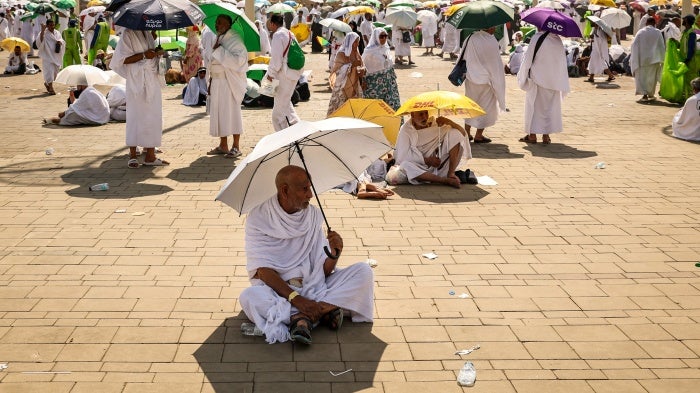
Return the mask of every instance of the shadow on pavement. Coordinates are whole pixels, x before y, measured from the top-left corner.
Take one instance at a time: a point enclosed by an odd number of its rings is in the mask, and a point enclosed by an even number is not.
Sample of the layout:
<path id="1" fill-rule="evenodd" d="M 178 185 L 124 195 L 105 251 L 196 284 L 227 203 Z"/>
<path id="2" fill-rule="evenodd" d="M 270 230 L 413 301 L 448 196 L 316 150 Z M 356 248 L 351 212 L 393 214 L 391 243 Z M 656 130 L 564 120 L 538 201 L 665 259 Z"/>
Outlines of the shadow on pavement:
<path id="1" fill-rule="evenodd" d="M 344 322 L 338 333 L 322 327 L 313 330 L 313 344 L 309 346 L 296 345 L 290 342 L 269 345 L 262 337 L 243 336 L 240 331 L 240 324 L 247 320 L 242 312 L 236 317 L 228 318 L 192 353 L 216 393 L 245 392 L 355 392 L 372 387 L 380 360 L 388 344 L 372 334 L 372 324 Z M 338 373 L 351 369 L 353 370 L 334 377 L 329 371 Z"/>
<path id="2" fill-rule="evenodd" d="M 661 131 L 663 134 L 676 140 L 693 144 L 699 144 L 700 146 L 700 141 L 685 140 L 683 139 L 677 138 L 673 136 L 673 130 L 671 125 L 669 125 L 662 128 Z"/>
<path id="3" fill-rule="evenodd" d="M 455 189 L 447 186 L 424 184 L 422 185 L 398 185 L 391 190 L 404 199 L 412 199 L 429 202 L 438 203 L 450 203 L 471 202 L 479 200 L 490 193 L 475 185 L 463 184 L 460 189 Z"/>
<path id="4" fill-rule="evenodd" d="M 29 100 L 33 99 L 38 98 L 48 97 L 50 95 L 47 93 L 41 93 L 39 94 L 38 94 L 27 96 L 18 97 L 17 100 Z"/>
<path id="5" fill-rule="evenodd" d="M 175 169 L 170 172 L 167 177 L 179 182 L 215 182 L 227 178 L 235 168 L 234 164 L 237 160 L 224 158 L 223 156 L 206 156 L 198 158 L 187 167 Z"/>
<path id="6" fill-rule="evenodd" d="M 548 145 L 544 145 L 539 140 L 537 144 L 527 144 L 523 149 L 530 151 L 534 157 L 542 157 L 558 159 L 571 159 L 588 158 L 597 156 L 597 153 L 593 151 L 580 150 L 574 147 L 559 143 L 554 142 Z"/>
<path id="7" fill-rule="evenodd" d="M 638 99 L 637 103 L 643 105 L 655 106 L 664 107 L 679 108 L 679 109 L 683 107 L 683 104 L 678 104 L 670 102 L 661 99 L 657 99 L 649 101 L 639 101 Z"/>
<path id="8" fill-rule="evenodd" d="M 504 144 L 489 143 L 487 144 L 473 144 L 472 142 L 471 148 L 472 154 L 474 158 L 497 159 L 508 159 L 523 158 L 525 154 L 517 153 L 511 153 L 508 145 Z"/>
<path id="9" fill-rule="evenodd" d="M 66 191 L 68 195 L 75 197 L 102 199 L 123 199 L 164 194 L 173 190 L 165 185 L 150 184 L 141 182 L 154 177 L 153 172 L 159 169 L 158 167 L 148 167 L 142 166 L 136 169 L 127 168 L 127 156 L 119 156 L 102 162 L 99 167 L 91 167 L 78 169 L 61 175 L 62 180 L 66 183 L 79 185 L 79 187 Z M 100 183 L 109 183 L 109 191 L 90 191 L 87 187 Z"/>

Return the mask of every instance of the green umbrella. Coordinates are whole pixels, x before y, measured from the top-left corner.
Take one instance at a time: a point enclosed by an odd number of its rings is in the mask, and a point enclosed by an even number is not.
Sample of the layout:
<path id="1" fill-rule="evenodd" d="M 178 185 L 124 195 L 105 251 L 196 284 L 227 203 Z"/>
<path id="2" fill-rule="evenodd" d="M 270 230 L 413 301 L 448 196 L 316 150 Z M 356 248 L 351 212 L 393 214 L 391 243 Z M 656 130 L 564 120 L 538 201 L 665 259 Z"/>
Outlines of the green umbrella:
<path id="1" fill-rule="evenodd" d="M 216 31 L 215 21 L 218 15 L 224 14 L 230 16 L 233 22 L 231 29 L 238 33 L 243 40 L 245 46 L 249 52 L 255 52 L 260 51 L 260 39 L 258 31 L 255 25 L 247 18 L 243 12 L 236 8 L 234 4 L 221 2 L 219 3 L 210 3 L 200 4 L 200 7 L 206 16 L 203 21 L 212 31 Z"/>
<path id="2" fill-rule="evenodd" d="M 36 14 L 45 14 L 57 11 L 57 7 L 52 4 L 48 3 L 40 3 L 34 8 L 33 12 Z"/>
<path id="3" fill-rule="evenodd" d="M 74 0 L 56 0 L 52 2 L 57 8 L 62 9 L 68 9 L 76 7 L 76 1 Z"/>
<path id="4" fill-rule="evenodd" d="M 490 0 L 484 0 L 470 2 L 457 10 L 446 22 L 460 29 L 464 29 L 468 28 L 475 29 L 483 29 L 504 24 L 513 20 L 514 14 L 514 9 L 504 3 Z"/>

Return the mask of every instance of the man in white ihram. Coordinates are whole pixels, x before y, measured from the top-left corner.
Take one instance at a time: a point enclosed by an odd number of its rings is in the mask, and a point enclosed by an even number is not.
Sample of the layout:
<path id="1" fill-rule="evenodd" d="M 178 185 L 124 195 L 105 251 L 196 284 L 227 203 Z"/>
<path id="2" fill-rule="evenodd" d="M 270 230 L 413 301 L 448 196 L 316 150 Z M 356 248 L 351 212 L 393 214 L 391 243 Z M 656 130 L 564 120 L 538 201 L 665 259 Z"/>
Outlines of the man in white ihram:
<path id="1" fill-rule="evenodd" d="M 267 343 L 293 341 L 311 345 L 311 329 L 318 323 L 337 331 L 342 325 L 344 310 L 349 312 L 353 322 L 373 322 L 373 272 L 366 263 L 359 263 L 343 268 L 336 268 L 337 258 L 343 250 L 343 241 L 339 234 L 331 230 L 324 239 L 322 227 L 323 219 L 319 209 L 309 204 L 312 194 L 311 183 L 305 170 L 296 166 L 286 166 L 279 171 L 275 179 L 277 194 L 253 209 L 247 216 L 245 232 L 245 245 L 247 256 L 247 269 L 252 286 L 244 290 L 239 298 L 243 311 L 265 335 Z M 328 246 L 336 258 L 328 257 L 324 252 L 324 246 Z"/>
<path id="2" fill-rule="evenodd" d="M 76 99 L 76 90 L 71 90 L 69 100 L 71 103 L 67 110 L 59 113 L 57 117 L 50 119 L 51 123 L 64 126 L 79 125 L 99 125 L 106 124 L 110 119 L 110 107 L 108 101 L 102 93 L 93 87 L 85 85 L 78 85 L 77 89 L 80 93 Z"/>
<path id="3" fill-rule="evenodd" d="M 291 40 L 295 39 L 291 33 L 284 26 L 284 21 L 282 15 L 278 14 L 271 14 L 268 19 L 267 26 L 272 35 L 270 55 L 271 57 L 267 73 L 267 79 L 271 82 L 276 78 L 279 82 L 274 98 L 274 105 L 272 111 L 272 124 L 275 131 L 279 131 L 300 120 L 294 109 L 291 99 L 299 79 L 303 70 L 295 70 L 288 67 L 287 62 L 289 49 L 291 45 Z"/>
<path id="4" fill-rule="evenodd" d="M 690 83 L 695 94 L 687 99 L 683 108 L 677 112 L 672 121 L 673 134 L 672 135 L 677 138 L 692 141 L 700 141 L 700 78 L 694 78 Z"/>
<path id="5" fill-rule="evenodd" d="M 56 93 L 53 87 L 53 83 L 63 63 L 63 57 L 65 50 L 65 44 L 60 33 L 55 28 L 55 24 L 53 20 L 48 20 L 44 26 L 42 23 L 41 31 L 37 40 L 37 44 L 39 49 L 39 55 L 42 60 L 44 85 L 48 93 L 54 95 Z"/>
<path id="6" fill-rule="evenodd" d="M 630 65 L 631 71 L 635 79 L 636 95 L 643 95 L 641 101 L 654 100 L 656 87 L 661 75 L 662 67 L 666 51 L 664 38 L 660 30 L 655 27 L 655 22 L 653 18 L 649 18 L 645 27 L 639 30 L 635 36 L 631 46 Z"/>
<path id="7" fill-rule="evenodd" d="M 463 128 L 445 117 L 440 117 L 433 121 L 429 116 L 428 111 L 411 112 L 410 121 L 405 122 L 401 128 L 398 136 L 395 151 L 396 163 L 406 175 L 410 184 L 419 184 L 427 182 L 449 185 L 455 188 L 460 188 L 461 181 L 454 172 L 463 158 L 471 158 L 471 151 L 465 137 L 465 132 Z"/>

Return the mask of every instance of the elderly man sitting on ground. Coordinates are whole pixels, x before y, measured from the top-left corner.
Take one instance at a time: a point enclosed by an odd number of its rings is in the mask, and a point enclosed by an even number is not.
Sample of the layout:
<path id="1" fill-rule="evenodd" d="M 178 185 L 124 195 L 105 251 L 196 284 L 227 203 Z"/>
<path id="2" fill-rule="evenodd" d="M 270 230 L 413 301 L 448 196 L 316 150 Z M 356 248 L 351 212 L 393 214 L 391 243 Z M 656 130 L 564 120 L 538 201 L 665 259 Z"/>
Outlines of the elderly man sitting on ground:
<path id="1" fill-rule="evenodd" d="M 69 100 L 70 104 L 68 108 L 65 112 L 59 112 L 58 117 L 48 120 L 44 119 L 45 124 L 49 122 L 63 126 L 78 125 L 99 125 L 106 124 L 110 119 L 110 107 L 108 102 L 104 95 L 93 87 L 89 87 L 84 85 L 78 85 L 76 90 L 71 90 Z"/>
<path id="2" fill-rule="evenodd" d="M 672 124 L 673 132 L 673 136 L 680 139 L 695 141 L 700 141 L 700 78 L 694 78 L 691 82 L 691 86 L 695 94 L 687 99 L 683 108 L 674 116 Z"/>
<path id="3" fill-rule="evenodd" d="M 323 219 L 319 209 L 308 204 L 312 196 L 311 183 L 305 169 L 295 166 L 286 166 L 279 171 L 275 180 L 277 194 L 252 210 L 247 217 L 245 231 L 245 245 L 247 256 L 247 269 L 252 286 L 244 290 L 239 298 L 243 311 L 265 335 L 268 343 L 291 341 L 312 344 L 311 329 L 318 323 L 335 330 L 340 328 L 343 320 L 344 310 L 349 312 L 353 322 L 371 322 L 373 318 L 373 274 L 369 265 L 360 262 L 344 268 L 336 268 L 337 259 L 343 248 L 343 241 L 338 233 L 330 231 L 325 238 L 321 226 Z M 335 251 L 335 256 L 328 256 L 323 252 L 324 245 Z"/>
<path id="4" fill-rule="evenodd" d="M 455 174 L 455 170 L 463 158 L 471 158 L 471 151 L 465 137 L 466 133 L 463 127 L 444 117 L 439 117 L 434 121 L 427 111 L 411 112 L 410 121 L 405 122 L 401 128 L 398 137 L 395 150 L 396 163 L 406 175 L 409 183 L 418 184 L 427 182 L 443 184 L 458 188 L 463 181 Z"/>

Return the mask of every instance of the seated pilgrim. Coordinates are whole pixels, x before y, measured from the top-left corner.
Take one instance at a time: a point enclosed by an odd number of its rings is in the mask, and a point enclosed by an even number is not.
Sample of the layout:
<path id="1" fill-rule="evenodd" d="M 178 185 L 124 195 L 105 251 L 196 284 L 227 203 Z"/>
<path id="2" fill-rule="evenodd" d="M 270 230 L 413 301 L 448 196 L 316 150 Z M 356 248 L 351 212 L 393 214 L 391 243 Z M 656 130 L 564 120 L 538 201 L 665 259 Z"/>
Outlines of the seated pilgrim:
<path id="1" fill-rule="evenodd" d="M 106 97 L 109 105 L 110 111 L 110 118 L 115 121 L 120 122 L 126 122 L 126 91 L 124 85 L 115 85 L 108 93 Z"/>
<path id="2" fill-rule="evenodd" d="M 70 104 L 68 108 L 65 112 L 59 112 L 58 117 L 49 119 L 51 123 L 65 126 L 76 125 L 99 125 L 106 124 L 110 119 L 110 107 L 104 95 L 93 87 L 82 85 L 78 85 L 76 90 L 71 90 L 69 100 Z"/>
<path id="3" fill-rule="evenodd" d="M 277 194 L 251 210 L 247 218 L 245 228 L 245 248 L 247 255 L 247 271 L 252 285 L 241 293 L 239 301 L 245 314 L 265 335 L 267 343 L 284 342 L 290 340 L 308 345 L 312 342 L 311 329 L 318 324 L 337 330 L 341 327 L 345 312 L 348 312 L 353 322 L 373 322 L 373 272 L 367 263 L 357 263 L 340 269 L 336 265 L 343 248 L 343 241 L 338 233 L 331 231 L 325 237 L 321 226 L 324 221 L 321 210 L 308 203 L 313 195 L 309 178 L 305 170 L 296 166 L 286 166 L 278 172 L 275 179 Z M 324 246 L 329 247 L 331 256 L 324 251 Z"/>
<path id="4" fill-rule="evenodd" d="M 695 78 L 690 82 L 694 93 L 695 94 L 687 99 L 683 108 L 674 116 L 672 124 L 673 134 L 674 137 L 681 139 L 693 141 L 700 141 L 700 78 Z"/>
<path id="5" fill-rule="evenodd" d="M 183 104 L 189 106 L 201 106 L 206 105 L 206 102 L 208 94 L 208 89 L 206 79 L 206 67 L 200 67 L 196 76 L 191 77 L 187 85 L 183 91 Z"/>
<path id="6" fill-rule="evenodd" d="M 411 112 L 411 118 L 403 124 L 399 132 L 395 149 L 395 155 L 396 163 L 411 184 L 436 183 L 448 185 L 459 189 L 461 184 L 467 181 L 461 180 L 455 172 L 457 167 L 463 158 L 471 158 L 471 152 L 470 147 L 466 140 L 464 128 L 445 117 L 439 117 L 434 120 L 427 111 Z"/>
<path id="7" fill-rule="evenodd" d="M 8 63 L 4 73 L 7 74 L 24 74 L 26 70 L 27 64 L 27 57 L 26 53 L 22 53 L 20 46 L 16 46 L 13 51 L 10 55 L 8 59 Z"/>

